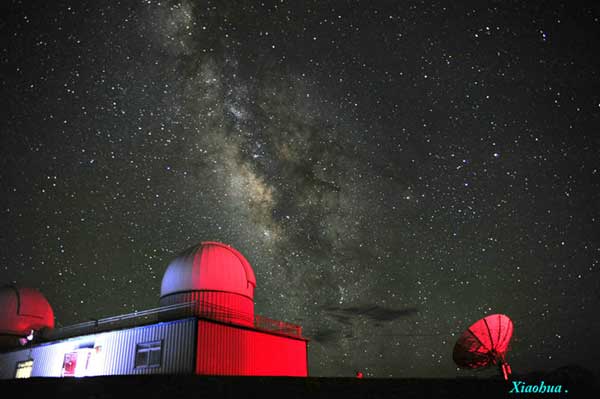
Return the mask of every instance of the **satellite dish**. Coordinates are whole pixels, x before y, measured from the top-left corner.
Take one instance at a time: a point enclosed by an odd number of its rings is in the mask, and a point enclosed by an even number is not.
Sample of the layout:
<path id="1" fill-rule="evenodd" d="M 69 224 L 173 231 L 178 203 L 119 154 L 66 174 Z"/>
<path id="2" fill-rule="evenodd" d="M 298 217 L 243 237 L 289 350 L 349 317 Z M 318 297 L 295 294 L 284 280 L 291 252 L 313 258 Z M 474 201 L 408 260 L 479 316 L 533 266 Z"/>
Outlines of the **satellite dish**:
<path id="1" fill-rule="evenodd" d="M 494 365 L 498 366 L 506 381 L 511 373 L 511 369 L 505 359 L 511 337 L 513 333 L 513 324 L 508 316 L 501 314 L 493 314 L 477 321 L 462 334 L 455 344 L 453 352 L 453 357 L 454 361 L 459 367 L 473 369 L 485 368 Z"/>

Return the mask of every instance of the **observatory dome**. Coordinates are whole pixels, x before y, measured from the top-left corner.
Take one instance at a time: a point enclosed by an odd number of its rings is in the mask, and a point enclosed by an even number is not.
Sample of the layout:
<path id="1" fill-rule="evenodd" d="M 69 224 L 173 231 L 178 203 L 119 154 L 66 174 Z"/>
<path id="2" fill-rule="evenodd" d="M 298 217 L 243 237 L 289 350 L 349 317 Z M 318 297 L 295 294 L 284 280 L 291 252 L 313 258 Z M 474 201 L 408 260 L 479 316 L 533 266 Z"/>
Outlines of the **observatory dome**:
<path id="1" fill-rule="evenodd" d="M 170 263 L 163 277 L 161 287 L 161 305 L 169 305 L 186 302 L 196 301 L 198 305 L 195 315 L 217 318 L 221 320 L 249 325 L 253 324 L 254 314 L 254 303 L 253 299 L 256 282 L 254 273 L 251 266 L 242 254 L 230 246 L 219 242 L 203 242 L 182 252 Z"/>
<path id="2" fill-rule="evenodd" d="M 34 289 L 11 286 L 4 286 L 0 288 L 0 336 L 7 338 L 9 337 L 20 338 L 28 336 L 33 331 L 38 331 L 45 328 L 51 330 L 54 326 L 54 314 L 50 305 L 44 296 L 38 291 Z"/>

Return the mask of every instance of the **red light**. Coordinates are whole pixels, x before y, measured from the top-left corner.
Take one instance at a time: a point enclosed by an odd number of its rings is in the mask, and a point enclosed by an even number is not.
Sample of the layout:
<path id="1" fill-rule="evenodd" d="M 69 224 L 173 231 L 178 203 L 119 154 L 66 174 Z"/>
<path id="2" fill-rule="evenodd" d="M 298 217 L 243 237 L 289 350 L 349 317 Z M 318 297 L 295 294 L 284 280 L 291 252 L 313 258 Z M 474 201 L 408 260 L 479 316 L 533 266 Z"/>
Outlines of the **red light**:
<path id="1" fill-rule="evenodd" d="M 198 335 L 196 373 L 206 375 L 234 375 L 257 376 L 298 376 L 303 377 L 308 375 L 307 364 L 307 344 L 305 340 L 291 338 L 263 332 L 256 330 L 217 323 L 204 320 L 200 320 L 198 326 Z"/>

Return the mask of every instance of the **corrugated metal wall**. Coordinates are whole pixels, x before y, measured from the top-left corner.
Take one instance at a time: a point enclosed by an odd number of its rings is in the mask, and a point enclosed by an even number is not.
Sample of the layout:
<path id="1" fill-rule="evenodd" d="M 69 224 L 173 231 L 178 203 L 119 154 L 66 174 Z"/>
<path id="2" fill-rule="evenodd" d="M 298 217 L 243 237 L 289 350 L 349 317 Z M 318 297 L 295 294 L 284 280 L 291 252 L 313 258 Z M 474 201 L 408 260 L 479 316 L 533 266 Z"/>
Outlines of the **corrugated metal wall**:
<path id="1" fill-rule="evenodd" d="M 250 329 L 203 320 L 198 320 L 198 336 L 196 374 L 215 375 L 252 375 L 275 376 L 307 376 L 307 340 L 295 339 Z"/>
<path id="2" fill-rule="evenodd" d="M 60 377 L 65 354 L 83 348 L 94 348 L 93 357 L 90 361 L 91 364 L 85 375 L 150 374 L 178 374 L 193 373 L 195 364 L 195 350 L 197 322 L 195 318 L 161 323 L 145 326 L 84 336 L 42 345 L 31 348 L 0 354 L 0 379 L 9 379 L 14 377 L 17 362 L 29 359 L 34 359 L 32 376 Z M 136 344 L 151 341 L 162 341 L 162 359 L 160 367 L 134 369 Z"/>
<path id="3" fill-rule="evenodd" d="M 114 374 L 173 374 L 192 373 L 194 369 L 190 367 L 193 363 L 195 345 L 195 319 L 188 319 L 179 321 L 155 324 L 145 327 L 109 333 L 106 340 L 105 370 L 99 374 L 109 375 Z M 162 359 L 162 366 L 158 368 L 134 369 L 134 362 L 136 343 L 163 340 Z"/>
<path id="4" fill-rule="evenodd" d="M 164 306 L 193 301 L 197 301 L 197 304 L 191 310 L 191 314 L 223 321 L 229 321 L 235 323 L 249 326 L 253 326 L 254 320 L 254 303 L 252 299 L 248 297 L 234 293 L 217 291 L 192 291 L 190 292 L 176 293 L 160 298 L 160 305 Z"/>

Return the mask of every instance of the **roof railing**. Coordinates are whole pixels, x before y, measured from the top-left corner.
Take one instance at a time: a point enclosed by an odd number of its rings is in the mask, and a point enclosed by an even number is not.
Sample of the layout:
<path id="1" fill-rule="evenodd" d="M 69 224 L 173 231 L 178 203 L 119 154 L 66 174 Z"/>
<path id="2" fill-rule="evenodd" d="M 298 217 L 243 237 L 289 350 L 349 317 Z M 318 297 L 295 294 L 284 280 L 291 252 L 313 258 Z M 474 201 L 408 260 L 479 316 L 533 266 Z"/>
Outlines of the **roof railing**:
<path id="1" fill-rule="evenodd" d="M 250 314 L 233 310 L 229 308 L 204 301 L 197 300 L 153 308 L 121 315 L 92 320 L 72 325 L 44 331 L 41 337 L 46 341 L 66 338 L 75 336 L 102 332 L 110 330 L 138 326 L 158 322 L 169 321 L 192 316 L 238 325 L 251 326 L 259 330 L 296 337 L 302 338 L 302 328 L 298 325 L 268 318 L 263 316 Z"/>
<path id="2" fill-rule="evenodd" d="M 295 336 L 300 337 L 302 336 L 302 328 L 301 326 L 290 323 L 268 318 L 260 315 L 255 315 L 254 320 L 254 327 L 258 329 L 281 333 L 282 334 Z"/>

